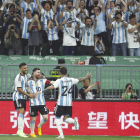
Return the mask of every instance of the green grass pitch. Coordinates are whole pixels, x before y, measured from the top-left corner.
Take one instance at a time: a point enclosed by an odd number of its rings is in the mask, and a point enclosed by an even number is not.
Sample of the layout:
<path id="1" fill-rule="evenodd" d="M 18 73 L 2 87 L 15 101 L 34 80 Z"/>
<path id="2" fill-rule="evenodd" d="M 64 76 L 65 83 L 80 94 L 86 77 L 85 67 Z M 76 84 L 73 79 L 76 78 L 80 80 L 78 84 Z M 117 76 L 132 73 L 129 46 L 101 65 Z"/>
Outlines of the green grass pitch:
<path id="1" fill-rule="evenodd" d="M 63 140 L 139 140 L 140 138 L 140 137 L 133 137 L 117 136 L 65 136 L 65 139 Z M 56 140 L 54 139 L 58 136 L 53 135 L 55 136 L 42 135 L 44 136 L 37 136 L 37 138 L 29 138 L 31 137 L 26 138 L 22 138 L 18 136 L 14 135 L 0 135 L 0 140 L 24 140 L 22 139 L 27 140 L 32 140 L 30 139 L 40 140 Z"/>

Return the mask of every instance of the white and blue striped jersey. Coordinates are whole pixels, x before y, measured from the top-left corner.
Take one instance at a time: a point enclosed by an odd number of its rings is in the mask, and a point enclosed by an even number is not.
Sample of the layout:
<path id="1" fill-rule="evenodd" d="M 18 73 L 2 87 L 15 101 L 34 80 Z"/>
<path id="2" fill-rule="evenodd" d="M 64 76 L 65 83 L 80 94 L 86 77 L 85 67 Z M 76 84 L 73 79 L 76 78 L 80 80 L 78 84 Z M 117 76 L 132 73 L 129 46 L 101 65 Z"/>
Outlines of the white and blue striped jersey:
<path id="1" fill-rule="evenodd" d="M 28 23 L 32 21 L 33 19 L 34 18 L 29 19 L 26 17 L 24 17 L 24 20 L 23 18 L 21 26 L 22 32 L 22 38 L 26 39 L 30 39 L 29 38 L 30 33 L 28 33 Z"/>
<path id="2" fill-rule="evenodd" d="M 46 29 L 47 37 L 48 35 L 48 40 L 51 41 L 58 40 L 59 39 L 58 35 L 58 31 L 57 26 L 52 27 L 54 28 L 49 28 L 48 32 Z"/>
<path id="3" fill-rule="evenodd" d="M 79 80 L 74 78 L 62 77 L 61 79 L 57 79 L 54 83 L 53 86 L 54 84 L 54 88 L 59 88 L 59 94 L 58 98 L 57 103 L 59 106 L 72 106 L 72 87 L 73 85 L 78 83 L 79 81 Z"/>
<path id="4" fill-rule="evenodd" d="M 32 80 L 34 79 L 29 79 L 28 83 L 27 81 L 27 86 L 30 87 L 31 90 L 34 95 L 36 92 L 41 92 L 39 95 L 38 93 L 36 98 L 30 98 L 30 106 L 34 106 L 45 105 L 45 102 L 44 93 L 42 93 L 42 90 L 44 90 L 45 86 L 46 79 L 40 79 L 37 81 Z"/>
<path id="5" fill-rule="evenodd" d="M 49 19 L 53 19 L 54 17 L 54 13 L 52 9 L 49 10 L 51 11 L 44 11 L 46 10 L 42 8 L 41 11 L 41 20 L 43 23 L 43 30 L 46 30 L 47 28 L 47 23 Z"/>
<path id="6" fill-rule="evenodd" d="M 86 27 L 82 29 L 82 40 L 81 45 L 88 46 L 94 46 L 94 27 L 93 24 L 90 28 Z"/>
<path id="7" fill-rule="evenodd" d="M 122 22 L 118 23 L 115 21 L 113 23 L 112 21 L 113 31 L 113 38 L 112 43 L 118 44 L 121 43 L 126 43 L 126 38 L 125 31 L 125 27 L 123 23 Z"/>
<path id="8" fill-rule="evenodd" d="M 23 8 L 24 17 L 26 14 L 26 10 L 29 9 L 31 10 L 31 13 L 33 13 L 33 9 L 30 2 L 30 4 L 29 4 L 25 2 L 21 2 L 21 8 Z"/>
<path id="9" fill-rule="evenodd" d="M 69 12 L 66 10 L 63 14 L 63 16 L 66 22 L 69 18 L 75 19 L 77 14 L 77 13 L 76 9 L 73 9 L 73 10 Z"/>
<path id="10" fill-rule="evenodd" d="M 95 53 L 98 54 L 104 53 L 102 44 L 100 44 L 97 46 L 96 47 Z"/>
<path id="11" fill-rule="evenodd" d="M 82 18 L 80 19 L 82 20 L 84 16 L 84 13 L 80 13 L 80 8 L 78 8 L 77 13 L 78 14 L 80 15 L 78 17 Z M 89 17 L 89 13 L 87 9 L 84 9 L 85 12 L 87 17 Z"/>
<path id="12" fill-rule="evenodd" d="M 133 12 L 135 15 L 136 11 L 136 7 L 137 9 L 136 3 L 135 5 L 131 7 L 129 6 L 127 9 L 127 11 L 125 17 L 125 21 L 129 23 L 129 17 Z"/>
<path id="13" fill-rule="evenodd" d="M 32 76 L 29 74 L 25 74 L 27 75 L 23 76 L 19 73 L 16 77 L 14 83 L 14 88 L 13 97 L 13 101 L 20 99 L 26 99 L 26 95 L 25 95 L 21 93 L 19 93 L 17 89 L 20 88 L 25 92 L 28 92 L 26 91 L 27 83 L 28 79 Z"/>
<path id="14" fill-rule="evenodd" d="M 61 24 L 64 20 L 64 16 L 61 20 L 59 17 L 61 13 L 64 9 L 66 7 L 66 3 L 65 5 L 61 5 L 60 2 L 57 9 L 57 20 L 58 24 Z"/>

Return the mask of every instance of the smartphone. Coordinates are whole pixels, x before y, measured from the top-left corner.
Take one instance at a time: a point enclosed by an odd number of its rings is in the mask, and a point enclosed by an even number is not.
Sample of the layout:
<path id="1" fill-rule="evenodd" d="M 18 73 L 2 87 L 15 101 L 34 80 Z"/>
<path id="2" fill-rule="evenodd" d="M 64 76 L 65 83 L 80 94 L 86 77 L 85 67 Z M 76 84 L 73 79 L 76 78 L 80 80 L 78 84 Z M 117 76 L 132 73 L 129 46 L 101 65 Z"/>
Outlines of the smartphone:
<path id="1" fill-rule="evenodd" d="M 116 11 L 120 9 L 118 7 L 114 7 L 114 11 Z"/>

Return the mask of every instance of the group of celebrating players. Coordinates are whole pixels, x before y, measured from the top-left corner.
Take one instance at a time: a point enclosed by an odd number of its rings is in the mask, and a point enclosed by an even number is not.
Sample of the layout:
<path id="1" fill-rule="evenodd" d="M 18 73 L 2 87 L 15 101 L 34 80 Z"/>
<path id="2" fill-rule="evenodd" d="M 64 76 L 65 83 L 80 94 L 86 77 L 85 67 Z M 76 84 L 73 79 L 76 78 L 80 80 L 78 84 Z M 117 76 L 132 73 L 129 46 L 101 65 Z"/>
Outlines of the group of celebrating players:
<path id="1" fill-rule="evenodd" d="M 77 118 L 73 119 L 72 116 L 72 86 L 88 78 L 91 78 L 91 74 L 89 72 L 85 77 L 77 78 L 79 79 L 73 78 L 68 78 L 67 75 L 67 69 L 63 66 L 60 70 L 60 77 L 62 78 L 55 80 L 57 81 L 49 81 L 50 86 L 45 89 L 45 84 L 47 80 L 42 74 L 41 76 L 41 72 L 39 68 L 34 68 L 33 71 L 32 75 L 28 74 L 28 68 L 26 63 L 21 63 L 19 66 L 21 72 L 17 75 L 14 82 L 14 86 L 13 101 L 14 101 L 15 109 L 18 110 L 19 114 L 18 119 L 18 129 L 17 134 L 21 137 L 29 137 L 23 132 L 24 124 L 24 112 L 26 109 L 26 103 L 27 97 L 30 101 L 30 107 L 29 107 L 31 119 L 30 124 L 30 128 L 31 132 L 30 137 L 36 137 L 34 130 L 35 128 L 35 124 L 36 118 L 38 115 L 38 110 L 42 116 L 42 120 L 40 122 L 36 127 L 38 131 L 38 135 L 42 136 L 41 130 L 41 126 L 45 124 L 47 122 L 48 118 L 49 109 L 47 109 L 47 107 L 45 103 L 44 92 L 58 88 L 59 88 L 59 93 L 57 102 L 54 108 L 55 122 L 60 135 L 56 138 L 64 138 L 62 127 L 60 119 L 63 114 L 65 123 L 74 124 L 76 130 L 79 130 L 79 125 L 78 120 Z"/>

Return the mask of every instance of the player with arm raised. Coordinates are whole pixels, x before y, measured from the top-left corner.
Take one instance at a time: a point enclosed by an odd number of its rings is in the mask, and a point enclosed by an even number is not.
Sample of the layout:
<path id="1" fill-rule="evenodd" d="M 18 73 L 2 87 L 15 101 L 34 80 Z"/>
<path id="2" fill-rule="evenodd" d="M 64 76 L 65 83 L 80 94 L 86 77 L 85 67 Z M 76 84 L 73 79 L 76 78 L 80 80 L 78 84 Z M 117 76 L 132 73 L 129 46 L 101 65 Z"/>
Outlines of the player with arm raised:
<path id="1" fill-rule="evenodd" d="M 60 119 L 61 116 L 64 115 L 64 119 L 66 123 L 73 124 L 75 125 L 76 130 L 79 130 L 79 126 L 78 119 L 74 119 L 70 117 L 72 117 L 72 87 L 73 85 L 86 79 L 87 78 L 91 78 L 91 74 L 88 73 L 86 76 L 87 77 L 77 78 L 79 79 L 73 78 L 68 78 L 67 75 L 67 69 L 64 67 L 63 66 L 60 70 L 60 74 L 61 78 L 56 80 L 52 85 L 48 87 L 45 90 L 41 91 L 43 92 L 51 90 L 58 88 L 59 88 L 59 94 L 57 102 L 54 109 L 55 120 L 57 128 L 59 132 L 60 136 L 56 138 L 64 138 L 63 131 L 62 132 L 62 127 Z"/>
<path id="2" fill-rule="evenodd" d="M 26 63 L 21 63 L 19 66 L 21 72 L 17 75 L 14 82 L 14 86 L 13 99 L 15 107 L 15 110 L 18 110 L 19 114 L 18 119 L 18 128 L 17 135 L 21 136 L 22 137 L 29 137 L 24 134 L 26 133 L 23 133 L 24 123 L 24 112 L 26 109 L 26 100 L 27 96 L 31 98 L 33 98 L 36 96 L 32 94 L 28 94 L 26 90 L 26 87 L 27 81 L 31 76 L 32 75 L 28 74 L 28 68 Z"/>
<path id="3" fill-rule="evenodd" d="M 42 118 L 41 122 L 37 126 L 38 131 L 38 135 L 42 136 L 41 130 L 41 126 L 45 124 L 46 123 L 48 119 L 48 115 L 49 111 L 46 106 L 45 102 L 44 93 L 42 93 L 42 90 L 44 90 L 46 81 L 48 82 L 48 80 L 44 78 L 41 78 L 41 72 L 39 68 L 34 68 L 33 71 L 33 75 L 29 80 L 27 83 L 27 90 L 30 94 L 31 93 L 35 94 L 36 92 L 41 94 L 37 94 L 36 97 L 37 98 L 31 98 L 30 101 L 30 114 L 31 118 L 30 125 L 31 132 L 30 137 L 36 137 L 34 130 L 35 128 L 35 124 L 36 118 L 38 115 L 38 110 L 41 113 L 42 117 Z"/>

